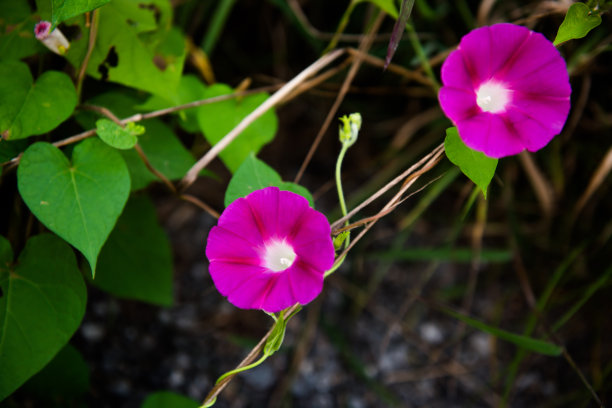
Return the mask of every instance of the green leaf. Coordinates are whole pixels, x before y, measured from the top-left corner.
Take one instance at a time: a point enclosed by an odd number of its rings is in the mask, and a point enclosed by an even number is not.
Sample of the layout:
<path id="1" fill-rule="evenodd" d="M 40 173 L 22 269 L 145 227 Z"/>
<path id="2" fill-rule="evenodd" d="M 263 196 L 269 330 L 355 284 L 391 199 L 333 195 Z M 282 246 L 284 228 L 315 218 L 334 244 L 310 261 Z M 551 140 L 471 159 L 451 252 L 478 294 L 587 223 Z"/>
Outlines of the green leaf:
<path id="1" fill-rule="evenodd" d="M 268 98 L 268 94 L 262 93 L 201 106 L 198 110 L 198 122 L 203 133 L 208 142 L 212 145 L 216 144 L 228 133 L 245 117 L 253 111 Z M 231 171 L 235 172 L 245 159 L 252 153 L 257 154 L 262 147 L 273 139 L 278 126 L 276 114 L 271 109 L 255 121 L 248 127 L 226 148 L 219 155 L 221 159 Z M 232 93 L 233 89 L 224 84 L 216 84 L 206 89 L 204 99 Z"/>
<path id="2" fill-rule="evenodd" d="M 356 0 L 355 4 L 366 2 L 372 3 L 384 11 L 392 17 L 397 19 L 399 14 L 396 6 L 394 0 Z"/>
<path id="3" fill-rule="evenodd" d="M 264 346 L 264 355 L 271 355 L 278 351 L 282 345 L 285 335 L 287 322 L 281 314 L 276 321 L 271 333 L 266 342 Z"/>
<path id="4" fill-rule="evenodd" d="M 283 182 L 277 186 L 281 190 L 289 191 L 297 194 L 302 196 L 308 200 L 310 206 L 314 209 L 314 199 L 311 194 L 309 190 L 302 186 L 291 182 Z"/>
<path id="5" fill-rule="evenodd" d="M 598 12 L 590 9 L 586 4 L 577 2 L 571 5 L 563 21 L 558 30 L 557 35 L 554 41 L 554 45 L 556 46 L 566 41 L 585 37 L 589 31 L 601 24 L 601 17 Z"/>
<path id="6" fill-rule="evenodd" d="M 186 55 L 186 44 L 183 36 L 178 29 L 171 29 L 172 9 L 168 0 L 144 0 L 140 1 L 114 1 L 101 8 L 99 14 L 99 27 L 95 45 L 87 69 L 87 74 L 97 79 L 102 78 L 170 99 L 175 93 L 181 76 Z M 75 67 L 79 67 L 87 51 L 88 31 L 83 18 L 78 25 L 84 34 L 81 39 L 71 44 L 66 56 Z"/>
<path id="7" fill-rule="evenodd" d="M 205 91 L 206 87 L 198 77 L 191 74 L 182 76 L 176 93 L 172 95 L 172 99 L 166 99 L 157 95 L 152 96 L 143 104 L 137 107 L 141 110 L 150 111 L 164 109 L 203 99 L 205 98 Z M 191 108 L 175 113 L 181 117 L 179 123 L 187 132 L 194 133 L 199 132 L 199 127 L 196 114 L 198 108 Z"/>
<path id="8" fill-rule="evenodd" d="M 479 330 L 515 344 L 527 350 L 535 352 L 540 354 L 552 356 L 559 356 L 562 352 L 562 348 L 552 343 L 512 333 L 486 324 L 480 321 L 464 315 L 447 308 L 443 308 L 442 311 L 459 320 Z"/>
<path id="9" fill-rule="evenodd" d="M 256 158 L 254 154 L 250 154 L 234 174 L 229 183 L 225 195 L 224 203 L 226 207 L 238 198 L 244 197 L 252 192 L 266 187 L 273 186 L 279 187 L 282 190 L 290 191 L 305 197 L 309 202 L 310 206 L 314 208 L 314 204 L 312 196 L 307 189 L 294 183 L 287 182 L 283 182 L 279 174 L 264 162 Z"/>
<path id="10" fill-rule="evenodd" d="M 118 149 L 125 150 L 133 148 L 138 141 L 137 136 L 143 134 L 146 129 L 142 126 L 130 123 L 124 128 L 109 119 L 99 119 L 96 123 L 96 131 L 98 135 L 104 142 L 113 147 Z"/>
<path id="11" fill-rule="evenodd" d="M 169 180 L 174 180 L 182 178 L 196 161 L 191 154 L 183 145 L 171 129 L 161 121 L 157 119 L 152 119 L 146 121 L 140 122 L 145 126 L 146 130 L 144 134 L 138 138 L 139 144 L 152 166 L 166 176 Z M 132 181 L 132 189 L 137 190 L 145 188 L 149 183 L 160 180 L 147 169 L 142 160 L 134 150 L 126 150 L 121 153 L 128 167 Z M 206 171 L 205 174 L 211 175 L 211 172 Z"/>
<path id="12" fill-rule="evenodd" d="M 0 301 L 0 401 L 6 397 L 47 364 L 68 341 L 80 324 L 85 311 L 86 299 L 86 289 L 72 250 L 68 245 L 54 235 L 44 234 L 29 239 L 17 262 L 13 263 L 11 246 L 5 238 L 0 237 L 0 287 L 2 295 Z"/>
<path id="13" fill-rule="evenodd" d="M 56 399 L 60 398 L 63 400 L 76 398 L 86 393 L 90 387 L 90 383 L 89 368 L 80 352 L 72 346 L 68 344 L 39 372 L 26 383 L 23 388 L 28 394 L 35 395 L 42 399 Z"/>
<path id="14" fill-rule="evenodd" d="M 145 196 L 138 196 L 129 200 L 114 229 L 100 253 L 96 276 L 92 283 L 98 287 L 119 297 L 139 300 L 165 306 L 171 306 L 173 298 L 173 287 L 172 283 L 173 271 L 172 257 L 169 240 L 158 223 L 155 208 L 151 201 Z"/>
<path id="15" fill-rule="evenodd" d="M 10 25 L 15 24 L 21 22 L 30 16 L 31 10 L 28 2 L 7 0 L 0 0 L 0 15 L 3 21 Z"/>
<path id="16" fill-rule="evenodd" d="M 77 103 L 76 91 L 69 77 L 62 72 L 48 71 L 42 74 L 34 84 L 27 64 L 17 61 L 0 62 L 0 94 L 2 98 L 0 105 L 0 131 L 5 139 L 19 139 L 48 132 L 56 127 L 71 115 Z"/>
<path id="17" fill-rule="evenodd" d="M 446 137 L 444 142 L 446 155 L 452 163 L 458 166 L 464 174 L 474 182 L 482 191 L 486 199 L 488 186 L 493 178 L 498 161 L 498 159 L 491 158 L 480 152 L 473 150 L 466 146 L 460 138 L 456 127 L 451 127 L 446 130 Z"/>
<path id="18" fill-rule="evenodd" d="M 31 13 L 28 2 L 20 1 L 0 0 L 0 34 L 0 54 L 3 60 L 18 60 L 27 57 L 45 49 L 41 42 L 36 39 L 34 33 L 35 21 Z"/>
<path id="19" fill-rule="evenodd" d="M 62 22 L 68 19 L 93 10 L 109 2 L 111 0 L 52 0 L 52 23 L 53 27 Z"/>
<path id="20" fill-rule="evenodd" d="M 8 141 L 0 138 L 0 163 L 8 161 L 16 157 L 21 153 L 27 149 L 28 145 L 28 141 L 24 140 Z"/>
<path id="21" fill-rule="evenodd" d="M 197 408 L 201 405 L 199 403 L 191 399 L 176 393 L 168 391 L 159 391 L 148 396 L 142 404 L 141 408 Z"/>
<path id="22" fill-rule="evenodd" d="M 30 146 L 23 155 L 18 168 L 18 188 L 22 197 L 34 215 L 48 228 L 81 251 L 87 259 L 94 273 L 99 252 L 111 231 L 127 200 L 130 189 L 130 182 L 128 170 L 121 156 L 114 150 L 95 138 L 89 138 L 75 146 L 71 163 L 58 148 L 44 142 L 39 142 Z"/>
<path id="23" fill-rule="evenodd" d="M 145 127 L 145 133 L 138 138 L 138 142 L 152 165 L 169 179 L 174 180 L 182 178 L 195 162 L 193 156 L 182 144 L 170 127 L 158 119 L 150 119 L 139 123 Z M 106 107 L 119 117 L 123 118 L 137 113 L 135 107 L 143 102 L 134 95 L 123 92 L 108 92 L 88 100 L 88 104 Z M 135 150 L 120 150 L 130 173 L 132 190 L 138 190 L 146 187 L 149 183 L 159 180 L 146 167 Z M 95 126 L 96 116 L 90 112 L 82 111 L 75 117 L 85 130 Z M 205 169 L 203 173 L 209 175 L 213 174 Z"/>

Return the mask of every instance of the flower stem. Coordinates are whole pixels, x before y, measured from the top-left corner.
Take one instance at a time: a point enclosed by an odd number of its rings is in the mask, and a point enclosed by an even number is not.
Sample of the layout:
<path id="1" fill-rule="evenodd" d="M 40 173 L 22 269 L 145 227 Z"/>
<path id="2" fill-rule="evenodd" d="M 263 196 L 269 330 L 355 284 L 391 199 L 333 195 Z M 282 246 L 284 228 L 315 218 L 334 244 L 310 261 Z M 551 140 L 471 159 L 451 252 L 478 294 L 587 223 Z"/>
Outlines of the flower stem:
<path id="1" fill-rule="evenodd" d="M 241 367 L 227 372 L 219 377 L 216 382 L 215 384 L 219 384 L 221 381 L 229 376 L 243 372 L 253 368 L 259 365 L 268 358 L 270 354 L 264 353 L 259 360 L 256 361 L 246 366 Z"/>
<path id="2" fill-rule="evenodd" d="M 345 154 L 349 147 L 348 143 L 343 143 L 342 148 L 338 156 L 336 164 L 335 176 L 339 202 L 343 217 L 347 215 L 347 212 L 343 190 L 341 178 L 341 165 L 344 158 Z M 349 225 L 348 218 L 345 222 L 345 226 Z M 347 237 L 346 243 L 349 239 Z"/>

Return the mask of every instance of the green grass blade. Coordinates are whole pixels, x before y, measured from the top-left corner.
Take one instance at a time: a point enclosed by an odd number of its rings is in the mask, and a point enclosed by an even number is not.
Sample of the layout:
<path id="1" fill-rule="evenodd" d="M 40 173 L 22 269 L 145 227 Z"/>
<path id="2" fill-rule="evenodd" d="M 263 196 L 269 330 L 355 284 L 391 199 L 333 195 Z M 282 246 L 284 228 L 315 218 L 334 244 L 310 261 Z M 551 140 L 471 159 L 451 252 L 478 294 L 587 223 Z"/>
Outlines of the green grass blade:
<path id="1" fill-rule="evenodd" d="M 443 307 L 441 310 L 453 317 L 477 329 L 501 339 L 515 344 L 518 346 L 540 354 L 552 356 L 559 356 L 562 352 L 562 348 L 552 343 L 513 333 L 492 326 L 457 312 L 451 309 Z"/>
<path id="2" fill-rule="evenodd" d="M 606 283 L 612 274 L 612 265 L 606 271 L 599 279 L 588 287 L 585 291 L 582 297 L 552 326 L 552 331 L 554 332 L 561 328 L 590 298 L 590 297 Z"/>

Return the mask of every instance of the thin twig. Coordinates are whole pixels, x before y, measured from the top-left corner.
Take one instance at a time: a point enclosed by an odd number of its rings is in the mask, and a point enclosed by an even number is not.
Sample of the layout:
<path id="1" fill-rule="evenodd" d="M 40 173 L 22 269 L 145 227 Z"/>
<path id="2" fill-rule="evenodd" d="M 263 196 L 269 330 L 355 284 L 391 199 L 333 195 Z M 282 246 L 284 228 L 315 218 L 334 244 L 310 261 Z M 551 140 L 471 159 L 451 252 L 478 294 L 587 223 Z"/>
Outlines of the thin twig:
<path id="1" fill-rule="evenodd" d="M 191 168 L 183 178 L 180 183 L 180 190 L 183 191 L 191 185 L 196 179 L 198 174 L 224 149 L 235 139 L 239 136 L 242 131 L 258 118 L 274 106 L 278 104 L 300 84 L 310 77 L 345 53 L 345 49 L 337 49 L 321 57 L 286 84 L 248 115 L 236 126 L 216 144 L 201 158 Z"/>
<path id="2" fill-rule="evenodd" d="M 347 220 L 353 216 L 362 209 L 381 196 L 388 191 L 394 186 L 400 182 L 407 179 L 417 169 L 433 158 L 439 158 L 444 149 L 443 144 L 440 144 L 427 155 L 389 182 L 375 193 L 361 203 L 348 213 L 346 217 L 343 217 L 335 221 L 331 226 L 332 230 L 335 230 Z"/>
<path id="3" fill-rule="evenodd" d="M 195 205 L 203 210 L 213 217 L 217 219 L 220 217 L 220 214 L 207 204 L 195 197 L 191 195 L 187 194 L 180 194 L 179 197 L 180 198 L 185 201 L 189 202 Z"/>
<path id="4" fill-rule="evenodd" d="M 540 205 L 544 216 L 549 220 L 552 215 L 555 202 L 553 189 L 544 175 L 540 170 L 533 159 L 532 155 L 526 151 L 519 154 L 519 159 L 524 168 L 530 182 Z"/>
<path id="5" fill-rule="evenodd" d="M 430 170 L 441 160 L 444 151 L 442 145 L 440 150 L 440 146 L 433 151 L 434 155 L 430 153 L 428 156 L 429 158 L 421 169 L 417 171 L 404 183 L 399 191 L 395 195 L 379 212 L 381 213 L 392 207 L 402 200 L 402 197 L 405 193 L 421 175 Z M 364 228 L 351 243 L 337 258 L 345 257 L 347 254 L 356 244 L 374 225 L 381 217 L 378 217 Z M 336 221 L 331 225 L 338 225 L 343 222 L 345 217 Z M 350 213 L 346 215 L 349 217 Z"/>
<path id="6" fill-rule="evenodd" d="M 274 328 L 274 324 L 269 330 L 236 368 L 237 369 L 243 367 L 252 363 L 262 350 L 266 341 L 271 334 Z M 215 400 L 217 397 L 228 384 L 237 374 L 232 374 L 225 378 L 213 387 L 204 400 L 202 404 L 204 406 Z M 286 316 L 292 315 L 299 306 L 301 305 L 297 304 L 289 308 L 285 313 Z"/>
<path id="7" fill-rule="evenodd" d="M 238 92 L 195 101 L 184 104 L 158 110 L 142 114 L 135 114 L 119 121 L 121 126 L 131 122 L 137 122 L 166 115 L 188 109 L 208 104 L 215 103 L 236 98 L 242 96 L 264 92 L 280 88 L 283 85 L 272 85 L 242 92 Z M 96 134 L 95 128 L 77 134 L 53 143 L 54 146 L 58 148 L 78 142 Z M 2 163 L 2 165 L 9 165 L 14 166 L 18 164 L 22 154 L 20 154 L 10 160 Z M 101 112 L 106 108 L 96 107 Z"/>
<path id="8" fill-rule="evenodd" d="M 111 120 L 115 123 L 122 127 L 126 125 L 111 111 L 105 107 L 94 105 L 84 104 L 79 106 L 82 109 L 92 111 L 106 117 Z"/>
<path id="9" fill-rule="evenodd" d="M 159 171 L 151 164 L 146 155 L 139 144 L 134 144 L 134 148 L 137 153 L 149 171 L 162 181 L 165 186 L 173 193 L 177 192 L 176 188 L 170 180 L 163 174 Z"/>
<path id="10" fill-rule="evenodd" d="M 340 105 L 349 89 L 352 82 L 363 61 L 363 54 L 367 54 L 372 44 L 372 37 L 379 28 L 385 15 L 382 11 L 380 13 L 364 39 L 360 45 L 359 49 L 362 53 L 354 55 L 354 59 L 348 73 L 336 98 L 326 117 L 307 154 L 294 180 L 295 183 L 299 183 L 305 171 L 321 141 L 336 115 Z"/>
<path id="11" fill-rule="evenodd" d="M 88 44 L 88 48 L 85 56 L 82 63 L 77 79 L 77 85 L 76 89 L 79 100 L 81 94 L 82 84 L 91 55 L 95 46 L 97 36 L 99 15 L 98 16 L 99 9 L 95 9 L 92 14 L 90 31 L 89 35 Z"/>

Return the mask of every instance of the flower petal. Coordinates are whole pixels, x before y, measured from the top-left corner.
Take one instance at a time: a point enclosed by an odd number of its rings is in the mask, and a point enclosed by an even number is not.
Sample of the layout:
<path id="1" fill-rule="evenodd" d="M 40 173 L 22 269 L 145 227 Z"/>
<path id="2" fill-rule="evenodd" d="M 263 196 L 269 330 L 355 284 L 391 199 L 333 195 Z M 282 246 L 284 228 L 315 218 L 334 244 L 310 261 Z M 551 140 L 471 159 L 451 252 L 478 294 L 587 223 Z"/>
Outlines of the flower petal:
<path id="1" fill-rule="evenodd" d="M 218 290 L 222 295 L 227 296 L 233 292 L 238 287 L 247 281 L 251 280 L 254 277 L 259 276 L 267 270 L 260 266 L 256 265 L 237 263 L 222 261 L 214 261 L 210 263 L 209 270 L 213 282 Z"/>
<path id="2" fill-rule="evenodd" d="M 502 115 L 483 113 L 472 118 L 462 121 L 457 124 L 459 135 L 467 146 L 475 150 L 481 151 L 489 157 L 498 158 L 519 153 L 525 149 L 523 141 L 515 131 L 504 119 Z"/>
<path id="3" fill-rule="evenodd" d="M 569 79 L 565 62 L 557 49 L 541 33 L 531 32 L 530 35 L 513 59 L 509 60 L 497 75 L 499 79 L 510 84 L 512 89 L 539 94 L 562 97 L 569 97 L 571 90 Z"/>
<path id="4" fill-rule="evenodd" d="M 260 253 L 258 252 L 258 248 L 254 246 L 242 236 L 228 230 L 222 227 L 216 226 L 211 229 L 208 236 L 206 248 L 206 255 L 209 261 L 223 260 L 232 261 L 236 263 L 241 263 L 257 265 L 261 265 Z"/>
<path id="5" fill-rule="evenodd" d="M 513 109 L 508 112 L 508 119 L 517 135 L 528 135 L 528 137 L 524 137 L 522 141 L 523 146 L 530 151 L 536 151 L 547 145 L 552 139 L 559 132 L 551 129 L 548 125 L 544 123 L 535 115 L 529 114 Z"/>
<path id="6" fill-rule="evenodd" d="M 291 269 L 290 283 L 296 295 L 296 300 L 301 304 L 307 304 L 318 296 L 322 290 L 324 278 L 324 275 L 318 271 L 313 269 L 310 265 L 304 262 L 298 258 Z"/>
<path id="7" fill-rule="evenodd" d="M 452 87 L 445 86 L 440 89 L 439 96 L 439 101 L 442 109 L 446 116 L 455 123 L 458 121 L 466 119 L 477 115 L 480 111 L 476 103 L 476 97 L 475 92 Z"/>
<path id="8" fill-rule="evenodd" d="M 474 93 L 474 84 L 465 64 L 462 53 L 462 50 L 458 49 L 450 53 L 446 59 L 441 69 L 441 77 L 444 85 L 468 91 Z"/>
<path id="9" fill-rule="evenodd" d="M 471 75 L 475 87 L 493 78 L 496 72 L 502 68 L 518 51 L 528 35 L 530 31 L 524 27 L 508 24 L 499 24 L 489 27 L 484 27 L 472 31 L 463 37 L 459 45 L 467 70 Z"/>
<path id="10" fill-rule="evenodd" d="M 252 244 L 252 246 L 263 245 L 264 241 L 262 235 L 263 226 L 258 225 L 258 221 L 254 216 L 250 206 L 245 198 L 239 198 L 229 205 L 219 218 L 218 225 L 219 226 L 240 236 Z"/>
<path id="11" fill-rule="evenodd" d="M 270 273 L 259 273 L 243 281 L 240 284 L 235 286 L 231 292 L 227 295 L 228 301 L 239 308 L 250 309 L 262 309 L 262 307 L 270 289 L 275 284 L 273 277 Z"/>
<path id="12" fill-rule="evenodd" d="M 259 308 L 268 312 L 277 312 L 292 306 L 297 303 L 296 295 L 290 281 L 291 270 L 286 270 L 286 271 L 278 273 L 278 276 L 276 276 L 273 283 L 270 287 Z M 302 290 L 302 288 L 298 288 L 298 292 Z"/>
<path id="13" fill-rule="evenodd" d="M 512 111 L 517 111 L 539 122 L 548 132 L 554 136 L 560 133 L 566 121 L 570 108 L 570 102 L 569 98 L 557 98 L 531 94 L 523 95 L 519 93 L 515 93 L 515 98 L 512 103 L 513 107 Z"/>

